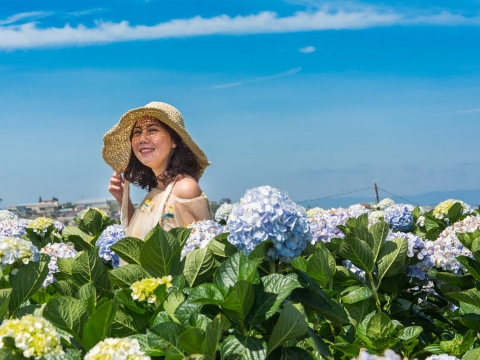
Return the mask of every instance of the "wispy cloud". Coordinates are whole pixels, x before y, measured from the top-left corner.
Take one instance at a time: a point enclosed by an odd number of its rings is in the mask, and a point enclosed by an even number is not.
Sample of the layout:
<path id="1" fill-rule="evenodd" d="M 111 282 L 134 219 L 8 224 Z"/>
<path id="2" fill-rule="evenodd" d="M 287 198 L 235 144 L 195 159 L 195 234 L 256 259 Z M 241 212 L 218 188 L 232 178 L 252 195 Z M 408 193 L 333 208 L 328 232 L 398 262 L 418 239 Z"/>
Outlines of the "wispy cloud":
<path id="1" fill-rule="evenodd" d="M 23 20 L 31 20 L 46 17 L 52 15 L 52 13 L 48 12 L 38 11 L 34 11 L 36 12 L 25 12 L 16 14 L 11 16 L 4 20 L 0 20 L 0 26 L 2 26 L 14 24 Z"/>
<path id="2" fill-rule="evenodd" d="M 263 81 L 272 79 L 282 77 L 293 75 L 301 71 L 301 67 L 297 67 L 284 72 L 268 76 L 263 77 L 259 77 L 247 80 L 236 82 L 218 85 L 217 85 L 210 87 L 210 89 L 214 89 L 227 88 L 242 85 L 248 83 Z"/>
<path id="3" fill-rule="evenodd" d="M 92 28 L 81 24 L 72 28 L 68 23 L 62 27 L 42 27 L 33 22 L 18 25 L 14 24 L 20 19 L 27 19 L 25 13 L 15 15 L 3 21 L 0 27 L 0 49 L 9 50 L 35 48 L 77 46 L 127 41 L 193 37 L 198 36 L 221 35 L 236 35 L 298 32 L 349 29 L 360 29 L 401 25 L 405 26 L 422 25 L 447 26 L 480 26 L 480 16 L 471 17 L 445 12 L 426 15 L 417 15 L 376 8 L 369 5 L 362 8 L 342 9 L 323 8 L 312 11 L 300 11 L 288 16 L 280 17 L 276 12 L 263 12 L 251 15 L 233 17 L 226 15 L 222 15 L 210 18 L 198 16 L 188 19 L 175 19 L 152 26 L 142 25 L 130 25 L 128 21 L 123 21 L 116 23 L 98 21 Z"/>
<path id="4" fill-rule="evenodd" d="M 302 53 L 306 53 L 306 54 L 315 52 L 316 50 L 316 48 L 312 46 L 305 46 L 307 47 L 300 48 L 298 51 Z"/>
<path id="5" fill-rule="evenodd" d="M 470 114 L 475 113 L 480 113 L 480 108 L 474 108 L 476 109 L 471 109 L 455 111 L 453 114 L 458 115 Z"/>
<path id="6" fill-rule="evenodd" d="M 78 17 L 83 16 L 90 15 L 94 13 L 102 12 L 105 10 L 102 8 L 93 8 L 95 9 L 82 10 L 84 11 L 68 12 L 64 14 L 67 16 L 74 17 Z"/>

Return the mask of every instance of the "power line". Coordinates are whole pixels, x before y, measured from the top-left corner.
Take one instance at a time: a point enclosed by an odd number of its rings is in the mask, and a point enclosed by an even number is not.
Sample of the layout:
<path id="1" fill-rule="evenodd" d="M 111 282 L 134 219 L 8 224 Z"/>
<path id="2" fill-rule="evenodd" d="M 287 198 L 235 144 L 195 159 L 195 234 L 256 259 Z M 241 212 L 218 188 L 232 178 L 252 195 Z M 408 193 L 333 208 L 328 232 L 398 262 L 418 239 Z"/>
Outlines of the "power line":
<path id="1" fill-rule="evenodd" d="M 380 188 L 377 188 L 380 190 L 386 193 L 401 199 L 413 204 L 416 205 L 420 206 L 420 205 L 412 201 L 402 197 L 394 194 L 390 192 Z"/>
<path id="2" fill-rule="evenodd" d="M 344 195 L 350 194 L 366 190 L 370 190 L 374 188 L 371 187 L 367 187 L 367 188 L 360 189 L 352 191 L 342 193 L 338 194 L 331 195 L 317 198 L 308 200 L 296 201 L 296 203 L 302 203 L 320 200 L 323 199 L 337 197 Z"/>

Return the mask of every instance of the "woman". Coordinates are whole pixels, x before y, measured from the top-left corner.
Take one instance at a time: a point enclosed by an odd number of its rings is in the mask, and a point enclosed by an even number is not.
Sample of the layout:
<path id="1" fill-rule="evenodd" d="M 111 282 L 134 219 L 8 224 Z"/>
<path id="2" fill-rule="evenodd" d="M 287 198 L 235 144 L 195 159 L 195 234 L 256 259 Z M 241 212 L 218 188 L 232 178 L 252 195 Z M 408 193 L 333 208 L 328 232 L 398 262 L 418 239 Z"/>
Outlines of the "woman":
<path id="1" fill-rule="evenodd" d="M 159 102 L 151 102 L 145 106 L 131 110 L 124 114 L 116 125 L 104 135 L 103 158 L 115 171 L 110 181 L 108 189 L 118 202 L 122 212 L 122 223 L 128 236 L 143 239 L 154 226 L 159 223 L 166 230 L 176 227 L 185 227 L 194 222 L 213 218 L 209 203 L 198 185 L 198 180 L 209 163 L 204 153 L 192 139 L 185 128 L 182 116 L 173 106 Z M 135 211 L 129 196 L 129 182 L 148 190 L 146 197 Z"/>

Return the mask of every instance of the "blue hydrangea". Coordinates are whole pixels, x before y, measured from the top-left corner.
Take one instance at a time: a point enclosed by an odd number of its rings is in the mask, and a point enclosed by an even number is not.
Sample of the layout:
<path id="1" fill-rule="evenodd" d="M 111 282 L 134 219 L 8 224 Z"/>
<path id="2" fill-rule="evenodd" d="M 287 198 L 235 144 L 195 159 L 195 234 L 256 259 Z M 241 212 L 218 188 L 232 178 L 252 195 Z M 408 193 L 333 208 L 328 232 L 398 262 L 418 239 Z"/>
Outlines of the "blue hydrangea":
<path id="1" fill-rule="evenodd" d="M 312 238 L 307 220 L 306 210 L 292 201 L 287 194 L 269 186 L 262 186 L 248 190 L 239 203 L 234 205 L 227 222 L 226 227 L 229 232 L 228 240 L 245 254 L 249 254 L 256 246 L 265 241 L 272 241 L 274 246 L 268 250 L 268 255 L 272 258 L 287 262 L 300 255 Z"/>
<path id="2" fill-rule="evenodd" d="M 57 262 L 58 258 L 74 258 L 77 254 L 73 244 L 69 243 L 57 243 L 53 244 L 48 244 L 39 251 L 50 256 L 49 268 L 49 272 L 42 286 L 45 287 L 55 282 L 56 281 L 53 274 L 60 271 L 58 267 Z"/>
<path id="3" fill-rule="evenodd" d="M 388 207 L 384 211 L 384 219 L 394 231 L 406 231 L 410 230 L 413 225 L 413 221 L 412 208 L 410 205 L 402 204 L 397 204 Z"/>
<path id="4" fill-rule="evenodd" d="M 407 274 L 412 277 L 416 277 L 422 280 L 426 278 L 427 273 L 434 264 L 433 260 L 429 252 L 426 244 L 423 239 L 413 233 L 397 232 L 390 231 L 388 235 L 386 240 L 391 240 L 397 238 L 403 238 L 407 240 L 408 248 L 407 252 L 407 256 L 412 259 L 413 264 L 407 266 Z"/>
<path id="5" fill-rule="evenodd" d="M 24 219 L 11 219 L 7 220 L 0 220 L 0 237 L 19 237 L 26 234 L 25 230 L 30 220 Z"/>
<path id="6" fill-rule="evenodd" d="M 201 249 L 206 247 L 214 237 L 224 232 L 224 227 L 212 220 L 204 220 L 188 225 L 192 230 L 189 236 L 181 253 L 181 258 L 185 257 L 186 255 L 194 249 L 199 248 Z"/>
<path id="7" fill-rule="evenodd" d="M 120 260 L 119 256 L 112 251 L 110 247 L 114 244 L 120 240 L 124 238 L 125 234 L 123 229 L 121 225 L 111 225 L 106 228 L 98 239 L 95 245 L 99 246 L 99 255 L 106 263 L 111 261 L 113 268 L 118 268 Z"/>

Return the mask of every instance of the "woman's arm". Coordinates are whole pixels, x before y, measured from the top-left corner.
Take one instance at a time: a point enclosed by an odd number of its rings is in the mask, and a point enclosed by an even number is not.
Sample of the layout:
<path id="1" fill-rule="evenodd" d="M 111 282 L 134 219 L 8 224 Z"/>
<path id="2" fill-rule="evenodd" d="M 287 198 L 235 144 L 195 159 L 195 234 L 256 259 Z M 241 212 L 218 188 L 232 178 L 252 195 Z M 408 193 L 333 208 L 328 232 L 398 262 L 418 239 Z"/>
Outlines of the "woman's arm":
<path id="1" fill-rule="evenodd" d="M 112 176 L 109 183 L 108 189 L 112 196 L 116 199 L 120 209 L 122 209 L 122 205 L 124 189 L 124 179 L 120 173 L 115 172 Z M 128 222 L 130 222 L 133 216 L 135 210 L 132 202 L 129 196 L 128 203 L 129 201 L 128 208 Z"/>

